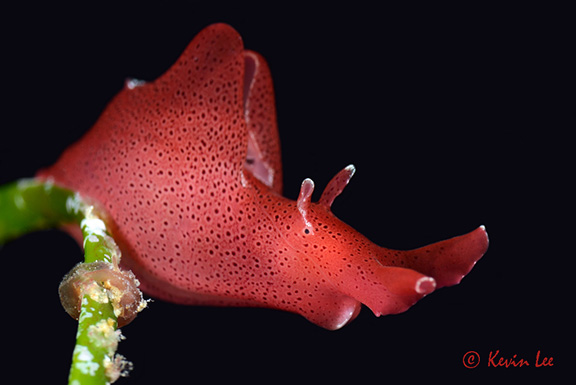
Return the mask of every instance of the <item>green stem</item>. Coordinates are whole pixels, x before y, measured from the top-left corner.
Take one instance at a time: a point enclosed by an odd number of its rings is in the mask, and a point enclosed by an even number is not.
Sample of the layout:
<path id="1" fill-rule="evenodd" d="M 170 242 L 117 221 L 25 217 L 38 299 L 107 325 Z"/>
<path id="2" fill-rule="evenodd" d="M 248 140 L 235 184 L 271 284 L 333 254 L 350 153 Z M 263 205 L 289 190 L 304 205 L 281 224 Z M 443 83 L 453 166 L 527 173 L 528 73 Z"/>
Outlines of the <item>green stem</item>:
<path id="1" fill-rule="evenodd" d="M 73 223 L 80 225 L 84 239 L 85 263 L 104 262 L 112 269 L 119 271 L 120 252 L 115 242 L 108 233 L 105 223 L 95 212 L 94 207 L 88 204 L 76 193 L 49 183 L 31 179 L 17 182 L 0 187 L 0 244 L 29 232 Z M 123 311 L 118 308 L 118 293 L 102 282 L 89 281 L 82 284 L 83 289 L 76 343 L 73 354 L 69 380 L 69 385 L 103 385 L 115 381 L 120 375 L 124 375 L 129 366 L 120 355 L 115 354 L 120 336 L 117 315 Z M 138 311 L 145 307 L 145 302 L 141 301 L 138 305 Z"/>
<path id="2" fill-rule="evenodd" d="M 121 375 L 125 375 L 125 366 L 127 365 L 121 356 L 115 354 L 120 337 L 117 315 L 114 305 L 113 294 L 99 282 L 92 282 L 84 288 L 75 347 L 69 378 L 69 385 L 93 385 L 106 384 L 114 381 Z M 75 199 L 83 214 L 80 223 L 83 235 L 85 256 L 84 263 L 105 262 L 117 269 L 120 258 L 120 253 L 115 242 L 108 234 L 104 222 L 95 214 L 93 207 L 85 204 L 76 195 Z"/>
<path id="3" fill-rule="evenodd" d="M 0 244 L 30 232 L 54 227 L 66 223 L 79 223 L 82 218 L 82 212 L 78 204 L 77 194 L 69 190 L 58 187 L 51 183 L 41 183 L 32 179 L 24 179 L 17 182 L 0 186 Z"/>
<path id="4" fill-rule="evenodd" d="M 102 301 L 107 297 L 105 290 L 96 285 L 94 292 L 83 296 L 82 305 L 76 339 L 76 345 L 73 352 L 73 360 L 69 377 L 69 385 L 104 384 L 109 384 L 111 375 L 115 372 L 114 356 L 120 336 L 116 331 L 117 323 L 111 303 Z"/>

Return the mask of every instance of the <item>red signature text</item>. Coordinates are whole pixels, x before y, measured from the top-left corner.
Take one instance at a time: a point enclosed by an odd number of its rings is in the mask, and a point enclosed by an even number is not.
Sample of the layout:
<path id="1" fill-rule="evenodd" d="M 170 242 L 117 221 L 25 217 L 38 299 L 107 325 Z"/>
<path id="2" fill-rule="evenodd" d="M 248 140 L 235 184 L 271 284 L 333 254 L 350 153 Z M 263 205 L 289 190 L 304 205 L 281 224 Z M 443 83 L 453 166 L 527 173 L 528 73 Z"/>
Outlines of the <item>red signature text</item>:
<path id="1" fill-rule="evenodd" d="M 534 361 L 524 357 L 519 357 L 516 353 L 511 356 L 502 354 L 499 349 L 494 351 L 490 351 L 487 357 L 487 367 L 519 368 L 532 366 L 537 368 L 544 367 L 550 367 L 554 366 L 553 357 L 549 357 L 542 355 L 540 350 L 537 351 Z M 463 363 L 466 368 L 472 369 L 479 366 L 481 359 L 480 355 L 474 351 L 468 351 L 463 358 Z"/>

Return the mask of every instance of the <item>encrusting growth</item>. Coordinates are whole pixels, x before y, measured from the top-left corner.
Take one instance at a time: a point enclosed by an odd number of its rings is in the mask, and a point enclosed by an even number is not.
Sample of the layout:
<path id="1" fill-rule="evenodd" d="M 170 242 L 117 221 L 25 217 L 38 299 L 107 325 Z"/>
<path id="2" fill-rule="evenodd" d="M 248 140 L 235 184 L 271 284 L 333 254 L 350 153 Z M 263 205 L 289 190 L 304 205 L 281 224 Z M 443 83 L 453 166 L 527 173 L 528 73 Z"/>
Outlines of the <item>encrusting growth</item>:
<path id="1" fill-rule="evenodd" d="M 65 310 L 75 319 L 79 318 L 83 295 L 88 295 L 93 299 L 102 302 L 111 301 L 119 328 L 131 322 L 146 305 L 138 288 L 139 283 L 132 272 L 120 270 L 117 266 L 105 261 L 98 261 L 90 263 L 79 263 L 65 276 L 60 285 L 59 290 L 60 299 Z"/>
<path id="2" fill-rule="evenodd" d="M 108 299 L 114 308 L 114 313 L 118 320 L 118 326 L 121 327 L 131 322 L 146 305 L 141 292 L 138 288 L 139 282 L 131 271 L 121 269 L 119 265 L 121 260 L 121 251 L 112 237 L 108 234 L 106 226 L 93 205 L 78 204 L 77 201 L 82 202 L 79 196 L 75 195 L 74 200 L 66 202 L 76 210 L 84 211 L 83 218 L 80 222 L 83 240 L 82 244 L 85 251 L 85 261 L 75 266 L 63 279 L 59 288 L 60 299 L 65 309 L 73 318 L 78 319 L 82 299 L 85 294 L 96 295 L 100 290 L 95 291 L 96 285 L 104 290 Z"/>

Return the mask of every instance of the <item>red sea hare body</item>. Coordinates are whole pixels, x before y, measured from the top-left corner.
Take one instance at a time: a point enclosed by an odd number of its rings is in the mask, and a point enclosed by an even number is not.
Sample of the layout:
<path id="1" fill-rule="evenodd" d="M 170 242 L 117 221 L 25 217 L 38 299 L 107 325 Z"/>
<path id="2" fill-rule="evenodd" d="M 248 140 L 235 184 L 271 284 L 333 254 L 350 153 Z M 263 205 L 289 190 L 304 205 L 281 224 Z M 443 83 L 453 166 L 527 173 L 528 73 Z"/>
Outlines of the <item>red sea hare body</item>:
<path id="1" fill-rule="evenodd" d="M 55 165 L 40 173 L 39 177 L 78 191 L 83 196 L 95 202 L 106 212 L 111 230 L 123 253 L 122 263 L 136 274 L 143 290 L 152 296 L 176 303 L 225 306 L 262 306 L 296 312 L 322 327 L 336 330 L 355 318 L 363 302 L 377 315 L 403 312 L 424 296 L 439 287 L 458 284 L 488 248 L 488 238 L 483 226 L 468 234 L 411 251 L 398 251 L 379 247 L 334 216 L 329 208 L 353 175 L 354 167 L 349 165 L 331 181 L 317 203 L 312 203 L 313 181 L 304 180 L 297 202 L 282 197 L 280 151 L 271 78 L 266 62 L 256 53 L 244 50 L 240 36 L 229 25 L 217 24 L 205 29 L 194 39 L 171 69 L 158 79 L 149 83 L 131 80 L 107 107 L 94 127 L 78 142 L 67 149 Z"/>

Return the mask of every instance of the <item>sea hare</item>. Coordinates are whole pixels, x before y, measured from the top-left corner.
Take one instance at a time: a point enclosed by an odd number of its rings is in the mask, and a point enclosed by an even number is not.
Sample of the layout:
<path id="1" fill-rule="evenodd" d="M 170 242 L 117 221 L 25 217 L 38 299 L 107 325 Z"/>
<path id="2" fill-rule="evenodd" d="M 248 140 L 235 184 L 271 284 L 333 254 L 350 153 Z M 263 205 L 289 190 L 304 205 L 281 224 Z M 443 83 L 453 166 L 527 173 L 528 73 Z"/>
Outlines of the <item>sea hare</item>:
<path id="1" fill-rule="evenodd" d="M 272 82 L 267 64 L 259 54 L 245 49 L 238 33 L 228 25 L 215 24 L 200 32 L 173 66 L 155 82 L 128 80 L 123 90 L 115 97 L 89 132 L 65 151 L 54 165 L 40 172 L 37 177 L 74 190 L 95 203 L 106 213 L 108 225 L 123 254 L 122 267 L 133 271 L 145 292 L 154 297 L 181 304 L 227 306 L 252 306 L 273 308 L 294 312 L 327 329 L 337 329 L 354 320 L 363 303 L 377 315 L 393 314 L 405 311 L 421 298 L 438 288 L 458 284 L 487 250 L 488 238 L 483 225 L 467 234 L 410 251 L 391 250 L 378 246 L 334 216 L 330 207 L 354 174 L 354 165 L 347 166 L 329 182 L 318 202 L 311 202 L 314 184 L 310 179 L 303 180 L 297 201 L 282 197 L 282 171 Z"/>

